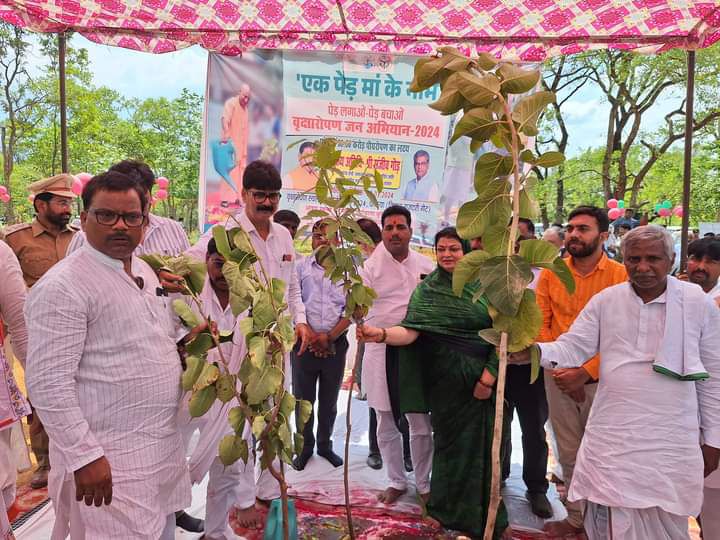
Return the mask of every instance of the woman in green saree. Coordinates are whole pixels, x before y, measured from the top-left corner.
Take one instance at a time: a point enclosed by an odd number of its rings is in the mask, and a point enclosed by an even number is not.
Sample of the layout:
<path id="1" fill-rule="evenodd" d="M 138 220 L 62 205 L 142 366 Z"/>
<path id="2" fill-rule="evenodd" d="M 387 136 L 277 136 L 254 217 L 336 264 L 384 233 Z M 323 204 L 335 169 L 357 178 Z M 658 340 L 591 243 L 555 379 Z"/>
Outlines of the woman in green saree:
<path id="1" fill-rule="evenodd" d="M 428 514 L 447 528 L 461 531 L 474 537 L 482 537 L 487 518 L 492 470 L 491 459 L 495 403 L 495 381 L 498 362 L 494 348 L 478 337 L 478 331 L 491 326 L 486 299 L 482 296 L 477 303 L 472 301 L 477 286 L 466 285 L 460 298 L 452 292 L 452 272 L 463 255 L 463 243 L 454 228 L 446 228 L 437 233 L 435 240 L 438 268 L 425 278 L 413 293 L 405 319 L 399 326 L 385 329 L 365 325 L 358 329 L 358 337 L 368 342 L 380 342 L 403 347 L 400 360 L 400 405 L 403 413 L 430 411 L 434 437 L 434 449 L 430 495 L 427 505 Z M 500 504 L 493 538 L 504 538 L 508 523 L 505 507 Z"/>

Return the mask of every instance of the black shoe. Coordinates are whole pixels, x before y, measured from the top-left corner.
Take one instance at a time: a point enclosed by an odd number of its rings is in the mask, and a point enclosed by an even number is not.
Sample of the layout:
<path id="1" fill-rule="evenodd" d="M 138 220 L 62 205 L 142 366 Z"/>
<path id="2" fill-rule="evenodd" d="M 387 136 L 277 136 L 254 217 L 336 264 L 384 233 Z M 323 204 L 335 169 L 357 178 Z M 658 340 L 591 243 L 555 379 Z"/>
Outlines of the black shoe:
<path id="1" fill-rule="evenodd" d="M 413 470 L 413 464 L 410 456 L 406 456 L 404 459 L 404 467 L 407 473 L 414 471 Z"/>
<path id="2" fill-rule="evenodd" d="M 303 452 L 297 457 L 293 460 L 293 468 L 298 471 L 302 471 L 305 467 L 312 455 L 312 452 Z"/>
<path id="3" fill-rule="evenodd" d="M 366 462 L 369 467 L 375 470 L 380 470 L 383 466 L 383 462 L 382 458 L 380 454 L 373 454 L 368 455 Z"/>
<path id="4" fill-rule="evenodd" d="M 195 533 L 199 533 L 204 532 L 204 520 L 194 517 L 188 514 L 184 511 L 175 512 L 176 524 L 175 525 L 188 532 Z"/>
<path id="5" fill-rule="evenodd" d="M 530 504 L 532 512 L 537 516 L 544 519 L 550 519 L 553 515 L 552 506 L 545 493 L 533 492 L 526 492 L 526 496 Z"/>
<path id="6" fill-rule="evenodd" d="M 330 449 L 326 449 L 322 450 L 318 450 L 317 453 L 320 456 L 324 458 L 332 464 L 335 468 L 342 466 L 344 462 L 342 458 L 336 454 Z"/>

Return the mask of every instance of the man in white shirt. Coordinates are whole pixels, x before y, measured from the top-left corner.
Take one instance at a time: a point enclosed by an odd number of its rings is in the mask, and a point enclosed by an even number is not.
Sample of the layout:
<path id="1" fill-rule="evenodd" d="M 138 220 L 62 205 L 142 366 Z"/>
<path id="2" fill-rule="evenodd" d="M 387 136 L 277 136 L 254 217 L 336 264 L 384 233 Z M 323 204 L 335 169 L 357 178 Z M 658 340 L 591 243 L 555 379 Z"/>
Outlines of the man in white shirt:
<path id="1" fill-rule="evenodd" d="M 720 238 L 714 237 L 708 237 L 691 242 L 688 248 L 687 279 L 691 282 L 701 286 L 703 290 L 716 304 L 720 305 Z M 720 538 L 720 491 L 720 471 L 715 471 L 705 479 L 703 506 L 700 518 L 703 535 L 706 539 Z"/>
<path id="2" fill-rule="evenodd" d="M 430 157 L 428 152 L 424 150 L 418 150 L 413 157 L 413 165 L 416 176 L 407 183 L 404 192 L 404 200 L 438 202 L 440 197 L 439 193 L 439 189 L 433 177 L 429 175 L 430 163 Z"/>
<path id="3" fill-rule="evenodd" d="M 179 255 L 188 249 L 190 245 L 186 232 L 180 223 L 169 218 L 149 213 L 145 224 L 143 237 L 134 254 L 138 256 L 153 253 L 170 256 L 175 256 Z M 111 166 L 109 170 L 119 172 L 128 176 L 137 181 L 145 191 L 147 200 L 150 201 L 152 190 L 155 184 L 155 175 L 148 165 L 142 162 L 134 160 L 124 160 Z M 86 241 L 85 233 L 81 231 L 75 234 L 67 249 L 66 256 L 80 248 Z"/>
<path id="4" fill-rule="evenodd" d="M 54 464 L 49 476 L 49 491 L 57 517 L 51 539 L 81 538 L 166 540 L 175 537 L 175 511 L 190 504 L 190 483 L 176 415 L 181 396 L 180 378 L 182 370 L 164 295 L 158 295 L 159 282 L 151 268 L 132 254 L 141 240 L 147 205 L 146 194 L 133 179 L 113 171 L 94 177 L 84 189 L 81 219 L 88 243 L 53 267 L 31 290 L 25 311 L 28 330 L 27 381 L 29 394 L 49 434 L 51 459 Z"/>
<path id="5" fill-rule="evenodd" d="M 432 260 L 410 249 L 409 245 L 412 235 L 410 211 L 401 206 L 390 206 L 381 214 L 382 242 L 364 264 L 361 273 L 364 283 L 374 289 L 378 295 L 365 319 L 374 326 L 387 327 L 399 324 L 404 318 L 411 295 L 422 278 L 434 270 L 435 266 Z M 404 465 L 401 433 L 398 428 L 400 417 L 398 397 L 400 382 L 397 349 L 381 343 L 368 343 L 365 348 L 361 386 L 367 393 L 368 405 L 376 411 L 378 419 L 377 437 L 381 455 L 387 470 L 390 486 L 378 497 L 383 503 L 392 504 L 408 489 Z M 432 432 L 428 414 L 413 413 L 406 416 L 410 429 L 410 445 L 418 493 L 425 501 L 429 496 L 430 487 L 429 478 L 432 461 Z"/>
<path id="6" fill-rule="evenodd" d="M 634 228 L 623 240 L 624 261 L 630 281 L 607 288 L 591 299 L 568 331 L 553 342 L 539 344 L 542 367 L 578 367 L 598 352 L 601 356 L 599 385 L 578 455 L 569 493 L 570 501 L 587 501 L 585 528 L 589 540 L 620 538 L 624 540 L 671 539 L 688 538 L 688 516 L 697 516 L 701 509 L 703 477 L 716 470 L 720 456 L 720 311 L 698 287 L 667 276 L 674 259 L 673 239 L 665 229 L 651 225 Z M 529 351 L 511 354 L 511 361 L 527 359 Z"/>

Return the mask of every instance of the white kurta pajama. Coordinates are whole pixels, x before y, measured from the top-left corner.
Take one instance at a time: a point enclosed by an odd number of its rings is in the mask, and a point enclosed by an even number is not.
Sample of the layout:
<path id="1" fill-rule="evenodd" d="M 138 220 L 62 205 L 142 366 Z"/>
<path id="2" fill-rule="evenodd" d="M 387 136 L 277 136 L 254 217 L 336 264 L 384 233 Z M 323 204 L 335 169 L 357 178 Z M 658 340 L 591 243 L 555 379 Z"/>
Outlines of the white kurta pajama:
<path id="1" fill-rule="evenodd" d="M 10 537 L 11 529 L 6 510 L 14 503 L 16 490 L 17 465 L 11 443 L 12 428 L 25 416 L 31 413 L 29 404 L 18 388 L 9 363 L 5 357 L 4 348 L 0 342 L 0 538 Z M 22 365 L 25 365 L 27 341 L 27 334 L 23 312 L 26 295 L 26 289 L 21 268 L 15 254 L 7 244 L 0 242 L 0 316 L 7 325 L 12 338 L 15 352 Z"/>
<path id="2" fill-rule="evenodd" d="M 398 263 L 381 243 L 365 262 L 361 271 L 364 283 L 375 290 L 377 296 L 366 318 L 367 323 L 376 327 L 386 328 L 398 325 L 405 317 L 410 297 L 424 275 L 431 273 L 436 266 L 431 259 L 412 250 L 404 261 Z M 396 426 L 392 411 L 386 373 L 386 345 L 378 343 L 366 343 L 364 352 L 361 387 L 367 394 L 368 405 L 376 410 L 378 419 L 377 434 L 378 445 L 386 468 L 391 487 L 400 490 L 406 490 L 407 482 L 404 466 L 401 435 Z M 430 490 L 429 478 L 432 462 L 432 431 L 428 414 L 414 413 L 406 415 L 410 430 L 410 445 L 418 492 L 427 494 Z"/>
<path id="3" fill-rule="evenodd" d="M 268 277 L 279 279 L 285 282 L 285 300 L 293 317 L 295 324 L 306 323 L 306 316 L 297 275 L 295 271 L 296 255 L 292 237 L 285 227 L 270 221 L 270 232 L 264 240 L 243 210 L 233 219 L 228 219 L 224 226 L 227 230 L 240 226 L 246 231 Z M 271 500 L 281 497 L 278 483 L 268 470 L 262 470 L 257 459 L 254 482 L 248 468 L 245 469 L 239 490 L 241 496 L 235 504 L 242 509 L 248 508 L 254 505 L 256 497 L 263 500 Z M 210 229 L 185 253 L 196 258 L 204 260 L 207 250 L 207 245 L 213 234 Z M 239 366 L 245 355 L 245 337 L 237 330 L 233 337 L 233 359 Z M 285 355 L 285 385 L 289 390 L 292 380 L 289 353 Z M 244 436 L 252 449 L 252 434 L 249 426 L 244 432 Z M 259 263 L 254 263 L 255 270 L 262 279 L 263 274 Z M 279 460 L 275 460 L 275 467 L 279 468 Z M 252 451 L 249 456 L 254 460 Z M 239 318 L 244 318 L 244 313 Z"/>
<path id="4" fill-rule="evenodd" d="M 25 310 L 29 336 L 27 381 L 30 397 L 49 435 L 52 467 L 49 479 L 49 491 L 57 515 L 52 540 L 65 538 L 112 539 L 126 538 L 156 540 L 174 529 L 174 512 L 190 504 L 190 482 L 176 418 L 182 392 L 180 387 L 181 365 L 172 334 L 173 328 L 165 297 L 156 294 L 159 284 L 152 269 L 138 258 L 132 260 L 133 275 L 143 279 L 143 289 L 125 272 L 121 261 L 107 257 L 88 244 L 53 267 L 31 290 Z M 112 468 L 113 496 L 111 504 L 95 508 L 75 501 L 74 472 L 104 455 Z"/>
<path id="5" fill-rule="evenodd" d="M 570 501 L 585 500 L 594 505 L 588 512 L 586 528 L 590 540 L 605 538 L 608 531 L 597 528 L 597 505 L 610 508 L 614 539 L 634 540 L 687 538 L 687 517 L 699 514 L 702 499 L 703 463 L 700 447 L 701 438 L 714 447 L 720 447 L 720 310 L 695 286 L 669 277 L 667 292 L 645 305 L 628 282 L 608 288 L 593 297 L 568 331 L 554 342 L 540 344 L 543 367 L 577 367 L 597 353 L 601 354 L 600 382 L 579 452 L 569 494 Z M 699 359 L 711 377 L 699 382 L 683 381 L 654 371 L 652 365 L 661 358 L 680 363 Z M 663 340 L 666 335 L 678 336 L 680 342 Z M 668 318 L 666 312 L 683 315 Z"/>

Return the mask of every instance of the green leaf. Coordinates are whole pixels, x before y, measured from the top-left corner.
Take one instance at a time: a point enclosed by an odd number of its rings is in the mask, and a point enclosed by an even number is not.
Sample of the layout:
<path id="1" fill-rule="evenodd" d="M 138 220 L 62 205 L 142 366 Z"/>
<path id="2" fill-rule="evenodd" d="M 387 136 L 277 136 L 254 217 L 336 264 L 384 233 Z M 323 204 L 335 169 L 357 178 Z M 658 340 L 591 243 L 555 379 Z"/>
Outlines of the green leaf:
<path id="1" fill-rule="evenodd" d="M 508 242 L 510 242 L 510 227 L 504 222 L 498 222 L 489 226 L 482 237 L 483 249 L 494 256 L 504 255 L 507 254 L 507 250 Z M 517 237 L 517 232 L 516 231 L 516 237 L 512 240 L 513 246 Z"/>
<path id="2" fill-rule="evenodd" d="M 329 169 L 335 167 L 341 156 L 341 151 L 336 150 L 336 141 L 333 139 L 323 139 L 316 147 L 314 155 L 314 162 L 320 169 Z"/>
<path id="3" fill-rule="evenodd" d="M 487 227 L 495 223 L 508 223 L 512 212 L 510 204 L 510 184 L 503 180 L 494 180 L 486 183 L 477 198 L 462 205 L 458 213 L 457 222 L 457 230 L 461 237 L 469 239 L 483 236 Z"/>
<path id="4" fill-rule="evenodd" d="M 249 340 L 248 347 L 248 352 L 250 360 L 255 367 L 261 368 L 265 362 L 267 351 L 266 345 L 267 347 L 266 339 L 262 336 L 254 336 Z"/>
<path id="5" fill-rule="evenodd" d="M 527 240 L 520 243 L 520 249 L 519 254 L 528 261 L 530 265 L 540 268 L 546 268 L 554 272 L 566 288 L 569 294 L 573 294 L 575 289 L 575 282 L 572 274 L 561 257 L 558 256 L 558 251 L 557 247 L 550 243 L 542 240 Z"/>
<path id="6" fill-rule="evenodd" d="M 488 329 L 483 329 L 478 332 L 479 336 L 488 343 L 497 347 L 499 347 L 500 343 L 500 332 L 493 328 L 486 328 Z"/>
<path id="7" fill-rule="evenodd" d="M 282 382 L 283 375 L 281 370 L 275 367 L 270 366 L 266 366 L 258 376 L 251 378 L 246 388 L 248 399 L 248 403 L 252 405 L 261 403 L 271 395 L 277 392 Z"/>
<path id="8" fill-rule="evenodd" d="M 236 377 L 231 374 L 225 373 L 220 375 L 215 384 L 217 395 L 217 399 L 223 403 L 226 403 L 235 397 L 236 389 Z"/>
<path id="9" fill-rule="evenodd" d="M 376 169 L 374 171 L 374 175 L 375 187 L 377 192 L 380 193 L 383 191 L 384 185 L 384 180 L 381 173 Z"/>
<path id="10" fill-rule="evenodd" d="M 473 105 L 481 107 L 487 106 L 495 97 L 500 91 L 500 82 L 495 75 L 490 74 L 479 77 L 470 73 L 465 72 L 457 74 L 458 78 L 457 87 L 462 96 Z"/>
<path id="11" fill-rule="evenodd" d="M 519 156 L 521 161 L 525 163 L 531 164 L 535 164 L 537 159 L 536 157 L 530 149 L 526 149 L 521 152 Z"/>
<path id="12" fill-rule="evenodd" d="M 477 141 L 486 141 L 490 139 L 497 130 L 502 121 L 496 120 L 490 112 L 482 108 L 474 108 L 464 114 L 462 118 L 458 121 L 450 141 L 451 145 L 462 136 L 468 136 Z"/>
<path id="13" fill-rule="evenodd" d="M 182 389 L 185 391 L 191 391 L 201 374 L 206 363 L 204 360 L 196 356 L 188 356 L 185 360 L 186 367 L 182 374 L 181 381 Z"/>
<path id="14" fill-rule="evenodd" d="M 296 399 L 294 395 L 289 392 L 285 392 L 281 401 L 280 406 L 280 412 L 285 418 L 289 418 L 292 413 L 295 409 L 296 403 Z"/>
<path id="15" fill-rule="evenodd" d="M 291 432 L 285 422 L 281 422 L 277 429 L 277 435 L 284 448 L 288 449 L 292 449 L 293 444 Z"/>
<path id="16" fill-rule="evenodd" d="M 538 212 L 538 207 L 536 203 L 530 196 L 528 191 L 527 186 L 519 192 L 519 216 L 524 218 L 533 219 L 537 216 Z"/>
<path id="17" fill-rule="evenodd" d="M 363 163 L 363 159 L 357 157 L 352 160 L 350 165 L 348 169 L 353 170 Z"/>
<path id="18" fill-rule="evenodd" d="M 304 448 L 304 436 L 298 432 L 293 433 L 294 445 L 294 450 L 295 454 L 300 455 Z"/>
<path id="19" fill-rule="evenodd" d="M 496 73 L 502 78 L 501 91 L 507 94 L 523 94 L 533 89 L 539 81 L 540 75 L 540 70 L 527 70 L 511 64 L 504 63 L 498 67 Z"/>
<path id="20" fill-rule="evenodd" d="M 297 428 L 300 433 L 303 430 L 305 425 L 309 419 L 312 413 L 313 409 L 312 405 L 309 401 L 305 400 L 301 400 L 297 402 L 296 420 L 297 422 Z"/>
<path id="21" fill-rule="evenodd" d="M 428 106 L 444 115 L 452 115 L 463 109 L 465 101 L 459 89 L 455 88 L 447 90 L 443 89 L 440 98 L 436 101 L 428 105 Z"/>
<path id="22" fill-rule="evenodd" d="M 208 411 L 215 401 L 216 397 L 216 389 L 214 385 L 210 385 L 197 391 L 193 391 L 188 406 L 190 416 L 196 418 L 204 415 Z"/>
<path id="23" fill-rule="evenodd" d="M 572 295 L 575 291 L 576 286 L 574 278 L 571 272 L 564 261 L 561 257 L 557 257 L 553 263 L 552 267 L 549 269 L 558 277 L 565 287 L 568 293 Z"/>
<path id="24" fill-rule="evenodd" d="M 565 157 L 561 152 L 553 151 L 549 151 L 544 153 L 538 157 L 535 163 L 538 167 L 551 168 L 559 165 L 565 161 Z"/>
<path id="25" fill-rule="evenodd" d="M 198 391 L 214 384 L 218 380 L 220 373 L 218 366 L 210 363 L 204 362 L 203 369 L 193 386 L 193 391 Z"/>
<path id="26" fill-rule="evenodd" d="M 189 258 L 187 263 L 189 271 L 185 276 L 187 286 L 194 294 L 199 295 L 203 290 L 205 283 L 205 278 L 207 271 L 206 263 L 193 260 Z"/>
<path id="27" fill-rule="evenodd" d="M 513 121 L 517 122 L 519 131 L 529 136 L 534 136 L 538 134 L 537 123 L 539 116 L 548 105 L 555 102 L 555 93 L 548 91 L 543 91 L 531 94 L 520 99 L 515 106 L 513 110 L 512 117 Z"/>
<path id="28" fill-rule="evenodd" d="M 488 53 L 481 52 L 477 58 L 475 59 L 481 69 L 487 71 L 494 69 L 498 62 L 498 60 L 492 55 Z"/>
<path id="29" fill-rule="evenodd" d="M 181 319 L 186 327 L 193 328 L 202 324 L 202 320 L 187 304 L 184 300 L 178 298 L 172 301 L 172 306 L 174 311 Z"/>
<path id="30" fill-rule="evenodd" d="M 526 260 L 516 254 L 510 257 L 504 256 L 493 257 L 482 263 L 479 272 L 480 280 L 485 287 L 485 293 L 492 306 L 507 315 L 513 316 L 517 313 L 524 291 L 533 279 L 533 274 L 530 266 Z"/>
<path id="31" fill-rule="evenodd" d="M 203 332 L 195 337 L 195 338 L 186 345 L 186 352 L 190 355 L 198 356 L 199 357 L 204 355 L 209 350 L 214 347 L 214 344 L 212 338 L 209 333 Z"/>
<path id="32" fill-rule="evenodd" d="M 490 258 L 490 254 L 482 250 L 476 250 L 468 253 L 457 263 L 453 272 L 452 281 L 453 291 L 457 296 L 461 295 L 465 285 L 477 280 L 479 277 L 478 271 L 484 262 Z"/>
<path id="33" fill-rule="evenodd" d="M 215 225 L 212 229 L 212 236 L 215 241 L 218 253 L 226 259 L 228 259 L 230 256 L 231 249 L 227 233 L 225 227 L 221 225 Z"/>
<path id="34" fill-rule="evenodd" d="M 285 293 L 286 285 L 284 281 L 280 279 L 276 278 L 272 278 L 271 280 L 272 296 L 275 304 L 279 306 L 283 304 L 285 300 Z"/>
<path id="35" fill-rule="evenodd" d="M 246 420 L 246 416 L 241 407 L 237 406 L 231 408 L 228 412 L 228 422 L 231 427 L 236 433 L 241 434 L 243 432 Z"/>
<path id="36" fill-rule="evenodd" d="M 240 271 L 243 271 L 250 267 L 250 265 L 254 263 L 258 260 L 256 255 L 253 253 L 245 251 L 239 248 L 235 248 L 231 250 L 229 257 L 228 256 L 227 260 L 238 264 Z"/>
<path id="37" fill-rule="evenodd" d="M 414 76 L 409 88 L 409 92 L 419 92 L 429 88 L 440 81 L 441 75 L 444 68 L 453 58 L 451 54 L 445 54 L 441 56 L 429 58 L 422 58 L 417 61 L 414 67 Z"/>
<path id="38" fill-rule="evenodd" d="M 487 182 L 496 178 L 508 176 L 512 172 L 514 164 L 511 156 L 505 156 L 492 152 L 488 152 L 481 155 L 477 161 L 475 167 L 475 186 L 478 193 Z"/>
<path id="39" fill-rule="evenodd" d="M 540 360 L 540 350 L 537 346 L 533 346 L 530 351 L 531 360 L 531 364 L 530 384 L 532 384 L 536 381 L 539 376 L 541 367 Z"/>
<path id="40" fill-rule="evenodd" d="M 164 257 L 158 254 L 146 254 L 139 257 L 150 265 L 153 270 L 156 272 L 162 267 L 167 265 Z"/>
<path id="41" fill-rule="evenodd" d="M 252 432 L 256 439 L 260 438 L 266 426 L 266 422 L 263 416 L 256 416 L 252 422 Z"/>
<path id="42" fill-rule="evenodd" d="M 508 332 L 508 352 L 515 352 L 524 350 L 535 342 L 543 323 L 543 316 L 537 304 L 534 292 L 529 289 L 524 289 L 516 316 L 510 316 L 493 309 L 489 310 L 493 320 L 493 327 L 497 332 Z"/>
<path id="43" fill-rule="evenodd" d="M 235 247 L 249 253 L 254 253 L 255 251 L 249 236 L 247 232 L 239 227 L 232 230 L 234 232 L 232 237 L 233 241 Z"/>
<path id="44" fill-rule="evenodd" d="M 264 291 L 257 292 L 253 301 L 252 310 L 252 316 L 254 320 L 254 329 L 259 332 L 267 330 L 273 322 L 275 322 L 276 313 L 273 307 L 269 291 L 262 290 Z"/>
<path id="45" fill-rule="evenodd" d="M 225 467 L 229 466 L 241 459 L 245 463 L 247 463 L 249 455 L 249 449 L 246 441 L 241 436 L 229 434 L 223 437 L 219 443 L 218 456 Z"/>
<path id="46" fill-rule="evenodd" d="M 238 327 L 242 335 L 246 337 L 251 333 L 254 325 L 252 317 L 245 317 L 238 323 Z"/>
<path id="47" fill-rule="evenodd" d="M 284 350 L 287 351 L 291 350 L 295 342 L 295 333 L 291 315 L 283 315 L 278 320 L 276 333 L 280 338 L 282 342 Z"/>
<path id="48" fill-rule="evenodd" d="M 305 214 L 304 218 L 307 219 L 313 219 L 326 217 L 328 216 L 328 212 L 323 210 L 317 209 L 313 209 L 315 210 L 311 210 Z"/>

